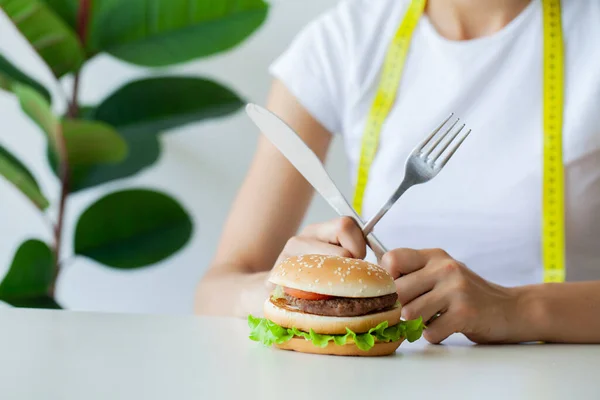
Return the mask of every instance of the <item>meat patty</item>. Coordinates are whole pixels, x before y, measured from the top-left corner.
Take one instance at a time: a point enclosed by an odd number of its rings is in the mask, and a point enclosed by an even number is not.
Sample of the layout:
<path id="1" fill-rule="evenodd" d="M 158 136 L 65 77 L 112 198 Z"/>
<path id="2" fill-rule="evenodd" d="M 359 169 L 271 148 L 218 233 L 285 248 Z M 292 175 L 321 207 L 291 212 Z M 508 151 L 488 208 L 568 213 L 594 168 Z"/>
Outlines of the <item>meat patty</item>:
<path id="1" fill-rule="evenodd" d="M 285 294 L 285 298 L 288 304 L 297 308 L 306 313 L 328 316 L 343 317 L 348 317 L 364 315 L 372 312 L 381 310 L 392 307 L 396 303 L 398 296 L 396 292 L 385 296 L 365 298 L 347 298 L 339 297 L 323 300 L 307 300 L 298 298 Z"/>

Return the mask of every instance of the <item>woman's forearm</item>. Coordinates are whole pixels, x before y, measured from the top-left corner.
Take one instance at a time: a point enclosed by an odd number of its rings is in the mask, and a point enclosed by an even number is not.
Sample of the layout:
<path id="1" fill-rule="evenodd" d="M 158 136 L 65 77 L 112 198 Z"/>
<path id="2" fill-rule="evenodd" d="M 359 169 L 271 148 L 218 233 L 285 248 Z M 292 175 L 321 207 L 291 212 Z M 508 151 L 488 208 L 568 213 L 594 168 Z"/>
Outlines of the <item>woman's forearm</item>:
<path id="1" fill-rule="evenodd" d="M 218 315 L 245 318 L 250 314 L 257 316 L 262 315 L 262 307 L 270 292 L 271 288 L 267 282 L 268 272 L 259 272 L 253 273 L 241 272 L 225 268 L 217 268 L 208 272 L 203 278 L 197 288 L 195 299 L 195 313 L 203 315 Z"/>
<path id="2" fill-rule="evenodd" d="M 526 333 L 525 336 L 530 340 L 560 343 L 600 343 L 600 280 L 590 282 L 556 283 L 525 286 L 517 289 L 520 297 L 519 308 Z"/>

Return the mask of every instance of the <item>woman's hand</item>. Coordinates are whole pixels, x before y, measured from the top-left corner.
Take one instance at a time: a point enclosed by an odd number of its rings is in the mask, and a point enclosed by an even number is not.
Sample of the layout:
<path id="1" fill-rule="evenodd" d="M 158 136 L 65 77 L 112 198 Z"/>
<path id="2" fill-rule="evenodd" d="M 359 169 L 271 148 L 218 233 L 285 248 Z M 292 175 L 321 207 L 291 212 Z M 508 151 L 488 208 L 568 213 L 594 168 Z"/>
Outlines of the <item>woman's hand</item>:
<path id="1" fill-rule="evenodd" d="M 366 242 L 361 230 L 354 220 L 349 217 L 341 217 L 322 223 L 312 224 L 303 229 L 300 234 L 289 239 L 277 260 L 277 264 L 289 257 L 307 254 L 316 254 L 331 255 L 363 259 L 366 255 Z"/>
<path id="2" fill-rule="evenodd" d="M 425 250 L 397 249 L 384 254 L 381 264 L 395 279 L 400 302 L 403 306 L 402 315 L 404 319 L 414 319 L 421 316 L 427 322 L 427 328 L 424 332 L 425 339 L 432 343 L 440 343 L 453 333 L 462 333 L 476 343 L 502 343 L 522 341 L 522 330 L 527 323 L 520 320 L 518 303 L 519 299 L 518 291 L 493 284 L 485 280 L 451 257 L 442 250 Z"/>

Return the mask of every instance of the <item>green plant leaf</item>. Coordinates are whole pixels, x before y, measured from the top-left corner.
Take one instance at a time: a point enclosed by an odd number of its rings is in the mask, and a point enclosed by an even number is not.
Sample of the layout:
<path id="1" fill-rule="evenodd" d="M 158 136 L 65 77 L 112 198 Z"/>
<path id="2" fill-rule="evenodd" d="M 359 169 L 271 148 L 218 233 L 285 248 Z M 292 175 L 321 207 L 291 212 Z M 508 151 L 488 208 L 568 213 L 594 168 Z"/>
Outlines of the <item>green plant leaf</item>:
<path id="1" fill-rule="evenodd" d="M 52 112 L 50 105 L 39 92 L 27 85 L 14 81 L 0 73 L 0 88 L 11 91 L 17 96 L 22 110 L 46 135 L 48 142 L 49 154 L 56 154 L 58 147 L 58 139 L 62 132 L 62 125 Z M 51 163 L 52 170 L 56 171 L 57 158 L 53 156 Z"/>
<path id="2" fill-rule="evenodd" d="M 93 7 L 92 18 L 87 45 L 87 53 L 107 52 L 120 59 L 135 64 L 154 67 L 163 66 L 189 61 L 195 58 L 208 56 L 231 49 L 240 43 L 255 31 L 266 20 L 268 5 L 264 0 L 223 0 L 219 1 L 193 0 L 128 0 L 127 2 L 113 1 L 95 1 Z"/>
<path id="3" fill-rule="evenodd" d="M 152 165 L 158 160 L 160 153 L 160 144 L 157 135 L 162 131 L 196 121 L 224 116 L 240 109 L 244 103 L 233 91 L 218 83 L 204 79 L 192 77 L 156 77 L 131 82 L 117 90 L 107 98 L 93 111 L 88 111 L 89 117 L 112 125 L 119 131 L 127 143 L 129 151 L 127 158 L 121 163 L 114 165 L 96 165 L 79 174 L 70 191 L 75 192 L 117 179 L 121 179 L 135 174 Z"/>
<path id="4" fill-rule="evenodd" d="M 109 194 L 90 206 L 80 217 L 75 229 L 74 248 L 76 254 L 88 257 L 113 268 L 128 269 L 143 267 L 162 261 L 182 248 L 190 239 L 192 231 L 192 222 L 186 211 L 172 198 L 162 193 L 144 189 L 132 189 Z"/>
<path id="5" fill-rule="evenodd" d="M 45 3 L 75 32 L 77 31 L 77 14 L 79 6 L 80 0 L 40 0 Z"/>
<path id="6" fill-rule="evenodd" d="M 52 112 L 50 105 L 41 94 L 29 86 L 15 82 L 11 84 L 11 89 L 15 94 L 19 100 L 20 105 L 25 114 L 37 124 L 47 136 L 51 146 L 55 147 L 57 138 L 60 132 L 61 126 L 57 118 Z"/>
<path id="7" fill-rule="evenodd" d="M 0 145 L 0 157 L 2 157 L 12 164 L 14 168 L 18 169 L 20 174 L 23 174 L 25 179 L 30 180 L 32 184 L 35 188 L 40 188 L 34 176 L 22 162 L 15 156 L 8 151 L 4 146 Z"/>
<path id="8" fill-rule="evenodd" d="M 79 187 L 92 168 L 99 164 L 117 164 L 126 158 L 128 150 L 127 144 L 120 134 L 109 125 L 99 122 L 80 120 L 64 120 L 62 126 L 67 152 L 68 162 L 70 170 L 70 186 Z M 56 152 L 49 146 L 48 151 L 49 163 L 54 173 L 58 176 L 58 158 Z"/>
<path id="9" fill-rule="evenodd" d="M 30 87 L 11 80 L 7 85 L 7 89 L 11 90 L 17 95 L 22 109 L 47 135 L 49 140 L 48 153 L 49 163 L 53 171 L 57 174 L 58 164 L 57 151 L 58 147 L 57 142 L 59 134 L 64 135 L 71 174 L 71 184 L 76 187 L 81 186 L 81 182 L 88 179 L 88 171 L 100 163 L 107 164 L 117 164 L 126 158 L 128 149 L 127 142 L 112 127 L 105 123 L 85 120 L 65 120 L 61 123 L 52 112 L 48 103 L 40 94 Z M 90 107 L 84 107 L 80 110 L 83 118 L 89 118 L 93 111 Z"/>
<path id="10" fill-rule="evenodd" d="M 111 181 L 128 177 L 136 174 L 155 163 L 159 159 L 160 151 L 160 145 L 159 138 L 153 133 L 133 135 L 128 135 L 120 131 L 128 149 L 127 157 L 121 162 L 116 164 L 98 164 L 83 168 L 79 168 L 74 174 L 70 190 L 73 193 L 103 184 Z"/>
<path id="11" fill-rule="evenodd" d="M 244 103 L 234 92 L 218 83 L 206 79 L 191 77 L 154 77 L 131 82 L 120 88 L 102 102 L 95 111 L 95 117 L 132 134 L 139 132 L 158 132 L 199 120 L 224 116 L 240 109 Z"/>
<path id="12" fill-rule="evenodd" d="M 13 92 L 15 94 L 24 113 L 38 125 L 51 141 L 53 144 L 60 129 L 60 124 L 52 112 L 49 102 L 45 99 L 43 95 L 30 86 L 17 81 L 0 71 L 0 89 Z"/>
<path id="13" fill-rule="evenodd" d="M 94 120 L 95 107 L 93 106 L 85 105 L 81 105 L 79 106 L 78 115 L 78 119 L 90 121 Z"/>
<path id="14" fill-rule="evenodd" d="M 5 302 L 10 304 L 15 307 L 24 308 L 49 309 L 62 309 L 61 305 L 48 295 L 43 295 L 38 297 L 27 297 L 10 299 L 10 301 L 4 300 Z"/>
<path id="15" fill-rule="evenodd" d="M 123 138 L 110 126 L 104 123 L 80 120 L 64 120 L 62 123 L 64 139 L 65 139 L 69 164 L 73 166 L 86 166 L 101 163 L 117 163 L 125 159 L 127 152 L 127 145 Z"/>
<path id="16" fill-rule="evenodd" d="M 78 71 L 84 59 L 84 54 L 76 34 L 56 13 L 43 2 L 38 0 L 0 0 L 0 7 L 7 15 L 16 27 L 29 42 L 58 79 L 68 73 Z"/>
<path id="17" fill-rule="evenodd" d="M 42 95 L 47 102 L 51 102 L 51 97 L 49 91 L 38 82 L 33 79 L 22 72 L 7 59 L 0 54 L 0 74 L 2 74 L 8 79 L 12 81 L 21 83 L 30 87 Z"/>
<path id="18" fill-rule="evenodd" d="M 0 300 L 17 307 L 52 308 L 61 308 L 48 294 L 54 278 L 53 254 L 49 247 L 43 242 L 33 239 L 22 243 L 16 252 L 8 272 L 0 284 Z"/>
<path id="19" fill-rule="evenodd" d="M 16 187 L 38 207 L 39 209 L 44 210 L 49 206 L 49 202 L 41 192 L 39 187 L 34 177 L 24 164 L 11 154 L 7 149 L 0 145 L 0 174 Z"/>

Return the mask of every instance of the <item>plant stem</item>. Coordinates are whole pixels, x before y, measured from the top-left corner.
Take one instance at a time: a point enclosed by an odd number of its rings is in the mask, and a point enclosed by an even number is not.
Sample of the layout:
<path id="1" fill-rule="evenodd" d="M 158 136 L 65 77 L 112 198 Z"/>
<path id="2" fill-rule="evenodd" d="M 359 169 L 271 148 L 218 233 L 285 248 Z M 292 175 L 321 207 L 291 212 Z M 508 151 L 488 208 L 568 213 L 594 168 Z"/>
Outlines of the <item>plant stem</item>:
<path id="1" fill-rule="evenodd" d="M 61 183 L 61 189 L 57 219 L 54 231 L 54 275 L 51 286 L 49 290 L 49 294 L 53 299 L 55 295 L 56 283 L 61 267 L 60 257 L 63 235 L 63 226 L 66 207 L 66 202 L 69 194 L 70 184 L 70 172 L 66 141 L 62 129 L 61 125 L 57 131 L 56 147 L 59 163 L 59 176 Z M 82 47 L 85 48 L 92 0 L 79 0 L 79 7 L 77 17 L 77 33 Z M 79 113 L 79 98 L 80 70 L 75 73 L 72 95 L 67 112 L 67 117 L 71 119 L 77 118 Z"/>
<path id="2" fill-rule="evenodd" d="M 79 7 L 77 17 L 77 33 L 81 43 L 84 48 L 87 40 L 88 27 L 89 23 L 89 18 L 92 4 L 92 0 L 79 0 Z"/>
<path id="3" fill-rule="evenodd" d="M 75 74 L 73 87 L 72 98 L 67 111 L 67 116 L 71 119 L 76 119 L 79 113 L 79 108 L 78 99 L 79 87 L 80 73 L 78 70 Z"/>
<path id="4" fill-rule="evenodd" d="M 57 131 L 56 147 L 59 163 L 59 176 L 61 183 L 61 189 L 57 219 L 54 231 L 54 275 L 51 286 L 49 290 L 49 294 L 53 299 L 55 295 L 56 283 L 61 267 L 60 257 L 63 235 L 63 226 L 66 207 L 66 202 L 69 194 L 70 184 L 70 172 L 66 141 L 62 129 L 61 125 Z M 92 0 L 79 0 L 79 6 L 77 18 L 77 33 L 82 47 L 85 48 Z M 79 113 L 79 98 L 80 70 L 75 73 L 72 94 L 67 113 L 67 117 L 71 119 L 77 118 Z"/>
<path id="5" fill-rule="evenodd" d="M 49 292 L 49 294 L 53 299 L 55 295 L 56 283 L 60 270 L 60 256 L 63 234 L 63 225 L 66 206 L 66 202 L 69 192 L 70 173 L 66 143 L 61 126 L 58 130 L 57 139 L 57 150 L 59 161 L 59 173 L 61 184 L 61 189 L 57 221 L 54 231 L 54 274 Z"/>
<path id="6" fill-rule="evenodd" d="M 49 291 L 49 296 L 54 299 L 57 279 L 60 272 L 60 255 L 62 243 L 64 218 L 67 198 L 69 194 L 70 172 L 67 148 L 66 142 L 61 125 L 57 131 L 56 143 L 56 147 L 59 163 L 58 169 L 61 187 L 57 219 L 54 231 L 54 276 Z M 80 73 L 78 70 L 75 74 L 72 96 L 67 113 L 67 117 L 72 119 L 77 117 L 79 107 L 78 102 L 79 80 Z"/>
<path id="7" fill-rule="evenodd" d="M 58 205 L 58 214 L 56 218 L 56 224 L 54 228 L 54 274 L 48 295 L 54 299 L 56 290 L 56 281 L 60 272 L 60 250 L 62 245 L 63 231 L 63 225 L 65 218 L 65 211 L 69 194 L 70 169 L 69 168 L 69 155 L 67 152 L 67 142 L 62 130 L 62 125 L 60 125 L 56 136 L 56 152 L 58 156 L 58 175 L 60 179 L 60 197 Z M 75 81 L 73 85 L 73 92 L 67 113 L 67 118 L 76 118 L 79 111 L 78 97 L 79 87 L 79 70 L 75 74 Z"/>
<path id="8" fill-rule="evenodd" d="M 69 194 L 70 172 L 68 155 L 66 142 L 61 125 L 57 131 L 56 143 L 56 147 L 59 163 L 58 169 L 61 185 L 61 189 L 57 219 L 54 231 L 54 274 L 51 286 L 49 291 L 49 295 L 54 298 L 56 286 L 56 282 L 60 271 L 60 254 L 62 243 L 64 218 L 67 198 Z M 74 78 L 72 97 L 67 114 L 67 118 L 76 118 L 78 111 L 79 71 L 77 71 Z"/>

